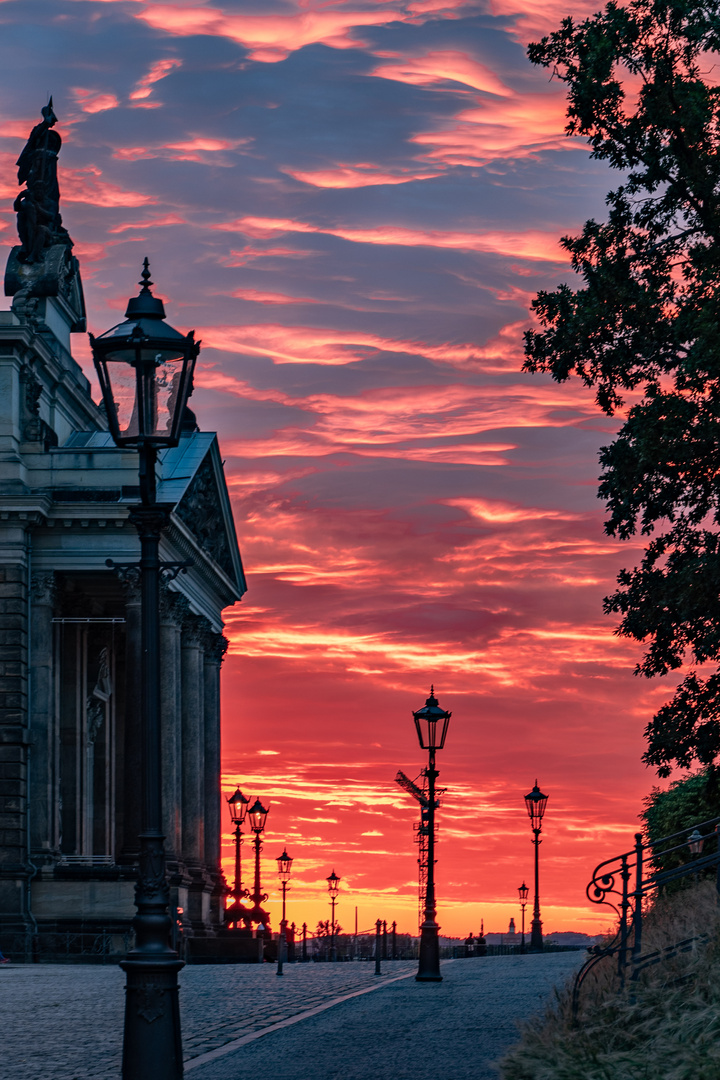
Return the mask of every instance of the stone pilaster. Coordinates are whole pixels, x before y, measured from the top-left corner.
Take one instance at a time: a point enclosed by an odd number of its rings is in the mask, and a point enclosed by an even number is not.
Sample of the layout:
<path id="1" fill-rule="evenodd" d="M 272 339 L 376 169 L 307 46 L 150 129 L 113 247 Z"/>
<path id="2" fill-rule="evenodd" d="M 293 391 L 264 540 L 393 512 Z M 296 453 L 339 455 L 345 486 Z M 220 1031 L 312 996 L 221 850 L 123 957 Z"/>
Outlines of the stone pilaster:
<path id="1" fill-rule="evenodd" d="M 141 593 L 139 568 L 132 566 L 118 571 L 125 596 L 126 640 L 126 673 L 123 747 L 118 747 L 118 775 L 121 779 L 122 798 L 118 800 L 116 823 L 117 861 L 125 864 L 135 862 L 139 854 L 139 836 L 142 812 L 140 784 L 142 735 L 141 724 L 141 680 L 142 658 L 141 635 Z"/>
<path id="2" fill-rule="evenodd" d="M 220 667 L 229 643 L 224 636 L 211 631 L 206 634 L 204 656 L 204 727 L 205 803 L 205 860 L 208 873 L 213 881 L 213 889 L 211 897 L 211 924 L 218 928 L 222 925 L 222 898 L 225 893 L 224 882 L 220 866 L 221 847 L 221 790 L 220 786 L 221 768 L 220 697 Z"/>
<path id="3" fill-rule="evenodd" d="M 184 596 L 166 586 L 161 586 L 160 600 L 161 702 L 162 794 L 163 829 L 166 837 L 165 846 L 169 864 L 177 860 L 182 850 L 182 804 L 183 800 L 182 753 L 181 637 L 183 620 L 189 615 L 189 604 Z"/>
<path id="4" fill-rule="evenodd" d="M 211 884 L 205 868 L 205 730 L 204 645 L 210 625 L 203 616 L 189 614 L 183 624 L 182 647 L 182 815 L 183 857 L 192 881 L 188 891 L 188 914 L 193 933 L 197 935 L 207 934 L 210 926 L 210 902 Z"/>
<path id="5" fill-rule="evenodd" d="M 32 574 L 31 583 L 30 663 L 29 668 L 30 692 L 30 730 L 32 742 L 29 765 L 31 850 L 33 862 L 38 865 L 52 861 L 59 853 L 60 836 L 59 739 L 53 680 L 54 651 L 53 628 L 53 617 L 56 594 L 56 583 L 53 571 Z"/>
<path id="6" fill-rule="evenodd" d="M 0 544 L 3 551 L 3 563 L 0 569 L 0 933 L 23 932 L 30 927 L 28 885 L 31 870 L 28 860 L 28 793 L 27 789 L 29 740 L 27 709 L 28 612 L 27 581 L 28 521 L 5 513 L 0 527 Z"/>

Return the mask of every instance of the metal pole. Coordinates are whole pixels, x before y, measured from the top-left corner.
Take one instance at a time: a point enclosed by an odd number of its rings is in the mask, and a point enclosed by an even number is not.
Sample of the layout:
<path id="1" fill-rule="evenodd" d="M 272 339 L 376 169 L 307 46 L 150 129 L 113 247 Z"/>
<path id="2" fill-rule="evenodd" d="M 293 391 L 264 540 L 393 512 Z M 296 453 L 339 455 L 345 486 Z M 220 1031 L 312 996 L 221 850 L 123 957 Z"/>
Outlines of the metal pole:
<path id="1" fill-rule="evenodd" d="M 535 888 L 533 918 L 531 924 L 531 949 L 534 951 L 542 951 L 543 947 L 542 922 L 540 916 L 539 883 L 539 854 L 540 836 L 541 828 L 538 827 L 533 829 L 534 834 L 535 856 Z"/>
<path id="2" fill-rule="evenodd" d="M 640 957 L 642 946 L 642 886 L 643 868 L 642 833 L 635 833 L 636 887 L 633 896 L 634 901 L 633 916 L 633 945 L 631 955 L 631 979 L 635 979 L 634 967 Z"/>
<path id="3" fill-rule="evenodd" d="M 261 891 L 260 858 L 261 844 L 259 832 L 255 832 L 254 842 L 255 850 L 254 887 L 254 893 L 252 898 L 254 906 L 259 906 L 263 898 Z"/>
<path id="4" fill-rule="evenodd" d="M 336 900 L 334 896 L 331 896 L 331 937 L 330 958 L 331 962 L 336 960 L 335 933 L 335 918 L 334 913 Z"/>
<path id="5" fill-rule="evenodd" d="M 521 902 L 521 922 L 522 926 L 521 939 L 521 944 L 520 949 L 521 953 L 525 953 L 525 904 Z"/>
<path id="6" fill-rule="evenodd" d="M 381 920 L 376 920 L 376 932 L 375 955 L 375 966 L 374 975 L 381 975 L 381 956 L 380 952 L 381 946 L 380 942 L 381 926 Z"/>
<path id="7" fill-rule="evenodd" d="M 235 862 L 235 899 L 238 903 L 242 896 L 241 863 L 241 855 L 242 833 L 239 825 L 237 824 L 235 832 L 236 855 Z"/>
<path id="8" fill-rule="evenodd" d="M 283 962 L 285 957 L 286 935 L 286 924 L 284 918 L 281 922 L 280 931 L 278 939 L 278 955 L 276 975 L 280 976 L 283 975 Z"/>
<path id="9" fill-rule="evenodd" d="M 134 508 L 129 515 L 138 532 L 141 548 L 140 564 L 142 596 L 141 640 L 142 722 L 142 811 L 138 879 L 135 891 L 136 915 L 133 921 L 136 945 L 120 965 L 127 977 L 122 1070 L 123 1080 L 177 1080 L 183 1076 L 183 1064 L 178 995 L 178 972 L 184 965 L 170 945 L 172 927 L 168 908 L 169 890 L 166 878 L 161 811 L 161 767 L 159 649 L 159 541 L 162 530 L 169 522 L 170 506 L 154 503 L 155 448 L 144 446 L 140 450 L 140 475 L 143 504 Z"/>
<path id="10" fill-rule="evenodd" d="M 398 959 L 397 954 L 396 923 L 396 921 L 394 920 L 391 927 L 392 941 L 392 960 L 395 961 Z"/>
<path id="11" fill-rule="evenodd" d="M 302 961 L 306 963 L 308 958 L 307 953 L 307 924 L 304 922 L 302 926 Z"/>
<path id="12" fill-rule="evenodd" d="M 421 929 L 418 972 L 416 976 L 416 981 L 442 981 L 439 966 L 439 929 L 436 919 L 434 874 L 435 852 L 435 810 L 436 806 L 435 783 L 438 773 L 435 767 L 435 751 L 429 750 L 429 764 L 426 773 L 428 780 L 428 819 L 429 827 L 427 851 L 428 855 L 427 880 L 424 919 Z"/>

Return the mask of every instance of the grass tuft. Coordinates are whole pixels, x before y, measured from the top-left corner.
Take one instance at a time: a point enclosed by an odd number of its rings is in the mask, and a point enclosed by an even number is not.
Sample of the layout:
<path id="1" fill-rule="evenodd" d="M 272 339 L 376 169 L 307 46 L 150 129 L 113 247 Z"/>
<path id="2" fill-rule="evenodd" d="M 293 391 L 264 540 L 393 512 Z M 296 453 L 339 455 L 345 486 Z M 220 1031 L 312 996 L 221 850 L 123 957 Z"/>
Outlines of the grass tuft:
<path id="1" fill-rule="evenodd" d="M 715 882 L 703 881 L 671 896 L 658 898 L 643 918 L 643 956 L 689 937 L 704 936 L 708 942 L 694 945 L 691 950 L 646 969 L 633 984 L 628 980 L 625 990 L 621 991 L 614 958 L 602 960 L 582 985 L 577 1023 L 573 1023 L 571 1012 L 572 984 L 557 993 L 547 1011 L 524 1024 L 521 1041 L 507 1054 L 498 1067 L 503 1080 L 720 1080 L 720 913 Z"/>

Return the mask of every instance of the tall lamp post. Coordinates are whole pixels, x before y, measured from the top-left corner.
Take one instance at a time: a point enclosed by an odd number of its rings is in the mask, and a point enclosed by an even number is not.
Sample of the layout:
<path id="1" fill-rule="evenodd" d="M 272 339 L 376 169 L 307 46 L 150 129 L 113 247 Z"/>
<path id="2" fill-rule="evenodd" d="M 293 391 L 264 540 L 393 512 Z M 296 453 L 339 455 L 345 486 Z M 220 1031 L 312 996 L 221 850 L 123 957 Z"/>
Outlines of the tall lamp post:
<path id="1" fill-rule="evenodd" d="M 542 923 L 540 917 L 539 886 L 539 852 L 541 825 L 548 800 L 548 796 L 542 793 L 539 788 L 536 780 L 534 787 L 524 798 L 534 836 L 533 843 L 535 847 L 535 886 L 533 916 L 531 924 L 531 949 L 535 951 L 541 951 L 543 946 Z"/>
<path id="2" fill-rule="evenodd" d="M 287 942 L 286 899 L 286 893 L 290 876 L 293 859 L 288 854 L 285 847 L 281 856 L 276 859 L 278 866 L 278 873 L 282 891 L 282 914 L 278 947 L 278 963 L 277 974 L 282 974 L 282 964 L 286 954 Z"/>
<path id="3" fill-rule="evenodd" d="M 439 774 L 435 767 L 435 753 L 444 747 L 451 713 L 440 708 L 434 693 L 434 686 L 423 708 L 413 713 L 420 747 L 429 751 L 428 767 L 423 771 L 428 781 L 428 812 L 427 881 L 425 899 L 424 920 L 421 927 L 417 981 L 441 982 L 440 967 L 438 926 L 436 918 L 434 870 L 435 858 L 435 811 L 437 807 L 436 792 L 436 779 Z"/>
<path id="4" fill-rule="evenodd" d="M 337 900 L 339 889 L 340 879 L 335 873 L 334 868 L 331 874 L 326 880 L 328 884 L 328 891 L 330 896 L 331 908 L 331 936 L 330 961 L 336 961 L 335 928 L 335 907 Z"/>
<path id="5" fill-rule="evenodd" d="M 260 855 L 262 846 L 260 838 L 265 826 L 269 808 L 264 808 L 258 797 L 255 802 L 248 812 L 248 818 L 251 829 L 254 834 L 255 861 L 254 882 L 254 888 L 249 898 L 253 902 L 253 906 L 248 915 L 251 920 L 265 926 L 268 921 L 268 914 L 259 906 L 268 899 L 268 895 L 261 892 Z"/>
<path id="6" fill-rule="evenodd" d="M 141 624 L 141 831 L 139 835 L 139 868 L 135 894 L 135 945 L 121 965 L 127 976 L 122 1071 L 123 1080 L 175 1080 L 183 1075 L 177 975 L 183 964 L 169 944 L 171 929 L 161 810 L 161 761 L 159 648 L 159 583 L 161 570 L 176 574 L 182 565 L 159 563 L 159 536 L 169 522 L 172 504 L 157 503 L 155 474 L 158 450 L 178 445 L 182 419 L 192 385 L 193 370 L 199 350 L 193 331 L 184 336 L 166 323 L 163 302 L 152 295 L 148 259 L 144 261 L 140 294 L 129 301 L 124 321 L 97 337 L 89 336 L 111 436 L 117 446 L 139 450 L 140 503 L 131 509 L 129 517 L 139 534 L 142 609 Z"/>
<path id="7" fill-rule="evenodd" d="M 234 837 L 235 843 L 235 875 L 233 895 L 234 902 L 233 907 L 234 918 L 230 921 L 238 922 L 245 910 L 241 904 L 242 898 L 248 895 L 248 891 L 242 888 L 241 859 L 242 831 L 241 827 L 245 820 L 250 800 L 245 796 L 238 787 L 233 795 L 228 798 L 228 803 L 231 819 L 235 827 Z"/>
<path id="8" fill-rule="evenodd" d="M 518 889 L 519 898 L 521 909 L 521 941 L 520 952 L 525 954 L 525 910 L 527 903 L 529 890 L 524 881 Z"/>

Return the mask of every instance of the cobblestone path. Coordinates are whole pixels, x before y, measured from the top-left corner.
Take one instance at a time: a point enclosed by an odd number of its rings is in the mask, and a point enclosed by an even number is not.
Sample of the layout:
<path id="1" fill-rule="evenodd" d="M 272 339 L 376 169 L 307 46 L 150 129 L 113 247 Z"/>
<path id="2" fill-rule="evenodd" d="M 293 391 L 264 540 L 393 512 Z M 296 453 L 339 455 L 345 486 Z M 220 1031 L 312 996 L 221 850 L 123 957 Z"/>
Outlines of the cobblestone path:
<path id="1" fill-rule="evenodd" d="M 6 965 L 0 969 L 0 1080 L 118 1080 L 120 1073 L 124 995 L 124 974 L 116 966 L 58 965 Z M 192 1079 L 191 1061 L 225 1045 L 342 996 L 416 971 L 416 961 L 383 962 L 383 977 L 374 976 L 374 963 L 286 965 L 283 977 L 277 977 L 275 965 L 222 965 L 186 967 L 180 974 L 180 998 L 184 1056 Z"/>

